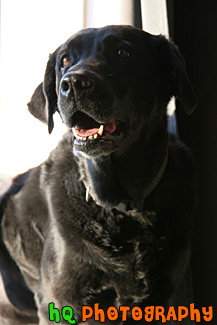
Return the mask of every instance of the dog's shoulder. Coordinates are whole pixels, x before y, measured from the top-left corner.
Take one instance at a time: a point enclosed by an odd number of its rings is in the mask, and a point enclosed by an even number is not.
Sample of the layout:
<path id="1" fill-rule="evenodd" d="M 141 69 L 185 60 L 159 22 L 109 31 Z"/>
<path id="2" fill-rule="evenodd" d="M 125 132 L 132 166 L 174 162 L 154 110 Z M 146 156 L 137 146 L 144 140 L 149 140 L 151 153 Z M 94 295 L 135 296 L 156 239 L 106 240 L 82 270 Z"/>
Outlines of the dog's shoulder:
<path id="1" fill-rule="evenodd" d="M 40 186 L 43 191 L 45 196 L 49 195 L 48 192 L 54 195 L 63 196 L 67 193 L 67 194 L 80 196 L 84 197 L 84 187 L 81 181 L 81 177 L 79 167 L 79 158 L 74 155 L 73 150 L 73 136 L 70 130 L 64 134 L 62 138 L 56 147 L 50 154 L 48 158 L 40 167 Z"/>
<path id="2" fill-rule="evenodd" d="M 49 206 L 50 196 L 64 196 L 68 190 L 72 195 L 72 193 L 80 190 L 79 185 L 80 184 L 79 179 L 78 165 L 72 150 L 72 144 L 73 138 L 70 132 L 67 132 L 60 141 L 56 148 L 52 150 L 48 158 L 40 165 L 23 174 L 16 177 L 8 191 L 3 195 L 1 202 L 2 217 L 4 214 L 13 215 L 14 220 L 18 220 L 18 224 L 22 223 L 22 226 L 26 228 L 30 222 L 35 222 L 39 225 L 43 225 L 47 222 Z M 4 231 L 9 227 L 11 232 L 12 225 L 3 222 Z"/>
<path id="3" fill-rule="evenodd" d="M 22 189 L 31 173 L 32 173 L 33 169 L 30 169 L 24 173 L 20 174 L 13 178 L 11 182 L 10 181 L 10 185 L 0 196 L 0 220 L 2 219 L 4 212 L 11 197 L 12 197 L 18 193 L 19 193 L 21 189 Z"/>
<path id="4" fill-rule="evenodd" d="M 25 309 L 27 312 L 34 313 L 36 309 L 33 294 L 26 285 L 26 283 L 16 263 L 11 256 L 5 244 L 3 239 L 5 236 L 5 229 L 10 229 L 10 224 L 14 224 L 14 229 L 17 228 L 17 224 L 13 218 L 14 215 L 8 215 L 12 218 L 8 218 L 5 223 L 4 215 L 7 213 L 8 208 L 14 197 L 20 193 L 25 185 L 28 179 L 34 171 L 34 168 L 28 171 L 15 177 L 12 181 L 10 185 L 4 193 L 0 197 L 0 271 L 8 298 L 13 305 L 19 309 Z M 13 244 L 15 242 L 14 231 L 9 238 Z"/>

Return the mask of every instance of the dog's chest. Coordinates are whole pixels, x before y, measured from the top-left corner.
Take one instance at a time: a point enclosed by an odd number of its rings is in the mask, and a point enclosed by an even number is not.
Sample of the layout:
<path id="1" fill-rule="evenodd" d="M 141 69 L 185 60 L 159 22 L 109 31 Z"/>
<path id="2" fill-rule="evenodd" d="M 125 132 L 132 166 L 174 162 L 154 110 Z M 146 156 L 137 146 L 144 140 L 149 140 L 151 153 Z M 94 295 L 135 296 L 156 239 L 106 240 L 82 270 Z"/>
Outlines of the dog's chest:
<path id="1" fill-rule="evenodd" d="M 76 254 L 76 259 L 83 263 L 91 264 L 97 267 L 109 272 L 111 266 L 119 268 L 132 273 L 132 270 L 147 268 L 146 264 L 148 260 L 154 260 L 149 265 L 155 264 L 157 257 L 162 249 L 164 238 L 158 228 L 158 224 L 156 214 L 150 211 L 138 212 L 133 210 L 125 211 L 120 211 L 116 209 L 107 209 L 100 207 L 93 201 L 87 203 L 82 200 L 76 199 L 71 206 L 71 225 L 70 230 L 66 223 L 62 225 L 64 234 L 68 233 L 67 238 L 75 238 L 73 245 L 71 241 L 67 241 L 68 248 L 72 247 Z"/>
<path id="2" fill-rule="evenodd" d="M 79 177 L 78 169 L 73 171 L 65 173 L 66 177 L 55 181 L 50 188 L 50 196 L 52 204 L 52 212 L 64 243 L 66 253 L 70 255 L 70 259 L 64 259 L 66 262 L 65 270 L 73 270 L 75 265 L 82 269 L 83 274 L 98 271 L 103 273 L 103 278 L 116 279 L 113 281 L 118 282 L 120 277 L 128 280 L 132 277 L 132 289 L 136 281 L 138 281 L 138 288 L 142 286 L 143 280 L 156 269 L 164 244 L 164 234 L 162 233 L 158 223 L 158 217 L 154 211 L 142 211 L 128 210 L 116 208 L 111 209 L 99 206 L 91 197 L 89 202 L 85 202 L 85 188 Z M 56 195 L 55 189 L 61 185 L 62 189 L 61 195 Z"/>
<path id="3" fill-rule="evenodd" d="M 70 260 L 65 258 L 64 270 L 70 270 L 71 275 L 76 278 L 78 283 L 84 278 L 89 279 L 87 291 L 91 288 L 99 292 L 105 287 L 114 287 L 118 294 L 125 296 L 129 296 L 129 291 L 135 299 L 143 299 L 150 289 L 150 280 L 156 272 L 157 266 L 162 250 L 164 239 L 160 234 L 157 225 L 157 220 L 155 212 L 137 212 L 132 210 L 125 212 L 119 211 L 115 209 L 111 210 L 107 210 L 99 207 L 93 202 L 89 202 L 83 211 L 82 202 L 80 204 L 80 216 L 77 209 L 71 211 L 72 215 L 76 216 L 75 223 L 72 223 L 71 234 L 66 237 L 71 239 L 66 241 L 67 248 L 66 250 L 70 255 Z M 122 283 L 127 283 L 127 288 L 125 284 L 122 289 Z M 78 274 L 77 269 L 82 270 L 82 272 Z M 119 290 L 125 290 L 121 294 Z"/>

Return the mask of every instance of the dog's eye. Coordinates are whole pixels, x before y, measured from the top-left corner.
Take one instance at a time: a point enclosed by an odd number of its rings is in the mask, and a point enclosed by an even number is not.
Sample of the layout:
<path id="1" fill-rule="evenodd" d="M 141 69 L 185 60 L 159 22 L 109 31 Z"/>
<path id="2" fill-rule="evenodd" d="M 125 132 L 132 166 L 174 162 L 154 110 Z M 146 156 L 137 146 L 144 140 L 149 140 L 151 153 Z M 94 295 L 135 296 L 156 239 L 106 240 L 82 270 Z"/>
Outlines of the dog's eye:
<path id="1" fill-rule="evenodd" d="M 69 65 L 71 61 L 71 59 L 67 54 L 65 57 L 64 55 L 61 61 L 61 67 L 63 68 Z"/>
<path id="2" fill-rule="evenodd" d="M 117 55 L 121 58 L 125 59 L 129 58 L 131 54 L 130 53 L 129 51 L 123 48 L 119 48 L 117 52 Z"/>

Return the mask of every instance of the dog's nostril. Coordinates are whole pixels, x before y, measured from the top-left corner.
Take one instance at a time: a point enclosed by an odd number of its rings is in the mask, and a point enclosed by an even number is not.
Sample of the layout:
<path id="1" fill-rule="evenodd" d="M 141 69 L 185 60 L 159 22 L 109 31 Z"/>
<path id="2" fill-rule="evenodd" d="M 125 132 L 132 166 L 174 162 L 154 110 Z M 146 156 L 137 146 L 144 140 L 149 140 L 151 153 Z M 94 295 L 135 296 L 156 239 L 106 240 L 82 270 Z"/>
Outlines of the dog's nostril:
<path id="1" fill-rule="evenodd" d="M 86 80 L 75 80 L 74 83 L 76 90 L 81 91 L 85 90 L 86 89 L 91 88 L 92 84 L 93 83 L 89 80 L 85 81 Z"/>
<path id="2" fill-rule="evenodd" d="M 64 93 L 68 93 L 70 89 L 70 86 L 68 82 L 69 81 L 63 80 L 61 84 L 61 91 Z"/>

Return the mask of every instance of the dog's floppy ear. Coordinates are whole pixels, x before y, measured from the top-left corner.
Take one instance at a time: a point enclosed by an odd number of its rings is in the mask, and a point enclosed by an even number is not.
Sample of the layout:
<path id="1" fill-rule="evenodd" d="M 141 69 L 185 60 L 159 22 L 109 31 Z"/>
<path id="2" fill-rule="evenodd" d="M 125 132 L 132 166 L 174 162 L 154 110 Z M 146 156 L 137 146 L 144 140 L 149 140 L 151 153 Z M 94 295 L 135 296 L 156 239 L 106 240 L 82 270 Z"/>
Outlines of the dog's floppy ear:
<path id="1" fill-rule="evenodd" d="M 159 65 L 160 72 L 162 80 L 163 86 L 166 90 L 170 96 L 174 96 L 180 100 L 181 104 L 184 109 L 186 113 L 191 114 L 194 110 L 197 104 L 197 99 L 191 83 L 187 74 L 184 59 L 176 46 L 172 42 L 168 40 L 163 36 L 160 35 L 155 37 L 157 53 Z"/>
<path id="2" fill-rule="evenodd" d="M 44 77 L 44 81 L 38 86 L 33 94 L 31 99 L 28 104 L 28 108 L 31 114 L 38 119 L 44 123 L 48 124 L 48 129 L 49 135 L 52 131 L 54 126 L 53 118 L 53 114 L 57 111 L 57 105 L 56 82 L 56 68 L 55 70 L 56 62 L 56 57 L 59 47 L 54 53 L 50 55 L 46 68 Z"/>

